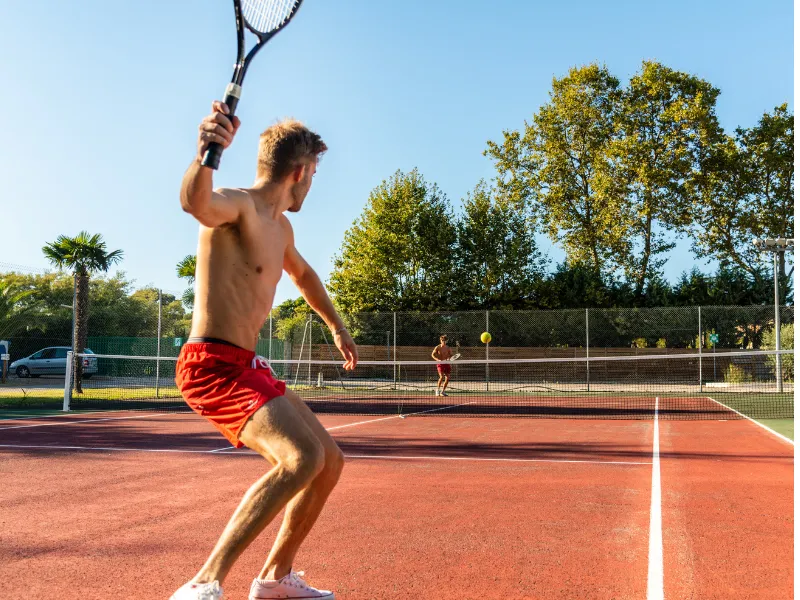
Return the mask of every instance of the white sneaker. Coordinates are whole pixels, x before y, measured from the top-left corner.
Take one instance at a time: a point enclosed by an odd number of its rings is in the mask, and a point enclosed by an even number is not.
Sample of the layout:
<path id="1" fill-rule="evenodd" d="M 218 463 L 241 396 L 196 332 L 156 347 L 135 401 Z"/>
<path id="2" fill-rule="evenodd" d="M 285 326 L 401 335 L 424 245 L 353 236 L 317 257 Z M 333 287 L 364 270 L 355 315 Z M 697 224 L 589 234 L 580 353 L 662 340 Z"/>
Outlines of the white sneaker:
<path id="1" fill-rule="evenodd" d="M 170 600 L 223 600 L 223 591 L 218 582 L 200 584 L 188 583 L 181 587 L 171 596 Z"/>
<path id="2" fill-rule="evenodd" d="M 439 390 L 437 389 L 435 392 L 435 396 L 438 397 L 440 394 Z"/>
<path id="3" fill-rule="evenodd" d="M 443 391 L 444 392 L 441 392 L 440 396 L 446 397 L 449 395 Z"/>
<path id="4" fill-rule="evenodd" d="M 301 577 L 305 573 L 292 571 L 290 574 L 276 581 L 255 579 L 252 584 L 248 600 L 274 600 L 278 599 L 289 600 L 311 599 L 316 600 L 335 600 L 333 592 L 326 590 L 318 590 L 308 585 Z"/>

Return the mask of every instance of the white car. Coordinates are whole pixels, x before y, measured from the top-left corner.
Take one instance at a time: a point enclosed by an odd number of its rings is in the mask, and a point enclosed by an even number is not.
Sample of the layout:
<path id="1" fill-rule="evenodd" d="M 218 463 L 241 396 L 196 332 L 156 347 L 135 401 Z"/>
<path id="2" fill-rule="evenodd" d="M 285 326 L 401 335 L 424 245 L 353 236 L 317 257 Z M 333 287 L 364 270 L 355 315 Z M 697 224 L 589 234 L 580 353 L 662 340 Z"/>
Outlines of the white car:
<path id="1" fill-rule="evenodd" d="M 15 373 L 19 378 L 37 377 L 44 375 L 66 376 L 67 354 L 72 348 L 65 346 L 45 348 L 27 357 L 17 360 L 10 364 L 8 369 L 10 373 Z M 83 377 L 88 379 L 97 372 L 97 358 L 83 357 Z M 87 354 L 94 354 L 88 347 L 83 353 Z"/>

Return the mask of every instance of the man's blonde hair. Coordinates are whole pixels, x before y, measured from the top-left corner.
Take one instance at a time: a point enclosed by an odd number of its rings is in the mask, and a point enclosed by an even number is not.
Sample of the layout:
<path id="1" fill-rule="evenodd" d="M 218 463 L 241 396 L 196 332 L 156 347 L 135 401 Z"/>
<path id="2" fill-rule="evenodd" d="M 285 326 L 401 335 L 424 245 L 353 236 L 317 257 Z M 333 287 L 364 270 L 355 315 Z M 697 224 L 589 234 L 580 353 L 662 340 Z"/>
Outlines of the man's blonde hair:
<path id="1" fill-rule="evenodd" d="M 257 171 L 258 176 L 269 181 L 278 181 L 289 175 L 296 166 L 306 161 L 317 160 L 327 149 L 326 145 L 318 134 L 314 133 L 299 121 L 292 119 L 286 119 L 267 128 L 260 136 Z"/>

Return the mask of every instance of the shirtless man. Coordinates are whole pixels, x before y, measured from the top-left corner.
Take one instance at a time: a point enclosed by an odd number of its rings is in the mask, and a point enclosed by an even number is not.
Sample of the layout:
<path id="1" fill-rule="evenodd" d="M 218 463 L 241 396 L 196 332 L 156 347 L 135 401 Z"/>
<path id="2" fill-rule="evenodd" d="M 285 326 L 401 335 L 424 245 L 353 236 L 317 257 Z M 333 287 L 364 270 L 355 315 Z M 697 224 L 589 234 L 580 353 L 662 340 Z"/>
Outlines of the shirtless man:
<path id="1" fill-rule="evenodd" d="M 304 402 L 273 375 L 267 362 L 254 354 L 258 334 L 272 307 L 277 283 L 285 270 L 310 306 L 321 316 L 333 333 L 335 343 L 345 359 L 344 369 L 353 370 L 358 359 L 356 346 L 334 308 L 319 278 L 295 248 L 292 227 L 284 211 L 298 212 L 310 188 L 320 155 L 327 149 L 320 137 L 295 120 L 283 121 L 267 129 L 260 137 L 256 181 L 250 189 L 212 189 L 212 170 L 201 166 L 200 160 L 211 141 L 229 147 L 240 124 L 238 117 L 228 118 L 228 107 L 217 101 L 199 127 L 198 153 L 183 178 L 180 206 L 200 223 L 196 276 L 196 292 L 191 336 L 181 352 L 176 371 L 176 382 L 190 408 L 207 418 L 235 447 L 246 446 L 263 456 L 272 467 L 247 491 L 204 565 L 191 581 L 174 593 L 172 600 L 218 600 L 223 597 L 221 585 L 236 559 L 285 506 L 283 522 L 265 565 L 251 587 L 249 599 L 297 599 L 334 600 L 334 593 L 309 587 L 292 568 L 299 547 L 319 515 L 342 470 L 344 457 L 337 445 Z"/>
<path id="2" fill-rule="evenodd" d="M 445 391 L 449 382 L 451 370 L 451 364 L 448 362 L 438 362 L 437 369 L 439 376 L 435 396 L 447 396 Z M 437 361 L 448 361 L 452 356 L 452 350 L 447 344 L 448 339 L 446 335 L 440 335 L 440 344 L 433 349 L 432 358 Z"/>

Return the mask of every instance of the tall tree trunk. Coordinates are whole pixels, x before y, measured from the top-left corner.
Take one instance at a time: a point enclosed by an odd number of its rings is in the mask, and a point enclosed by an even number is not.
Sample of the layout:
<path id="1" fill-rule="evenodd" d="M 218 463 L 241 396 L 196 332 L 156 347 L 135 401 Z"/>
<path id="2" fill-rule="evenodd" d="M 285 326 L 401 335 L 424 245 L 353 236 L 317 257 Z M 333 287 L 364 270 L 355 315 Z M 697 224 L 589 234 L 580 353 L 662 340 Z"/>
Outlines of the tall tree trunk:
<path id="1" fill-rule="evenodd" d="M 644 244 L 640 266 L 640 271 L 637 278 L 635 293 L 636 297 L 640 300 L 643 298 L 645 285 L 647 278 L 650 257 L 652 248 L 651 244 L 652 238 L 652 211 L 647 216 L 645 229 Z"/>
<path id="2" fill-rule="evenodd" d="M 78 273 L 76 276 L 76 295 L 75 318 L 75 326 L 73 334 L 73 372 L 74 388 L 77 393 L 82 393 L 82 372 L 83 360 L 78 355 L 84 352 L 86 346 L 88 334 L 89 300 L 89 278 L 88 274 Z"/>

